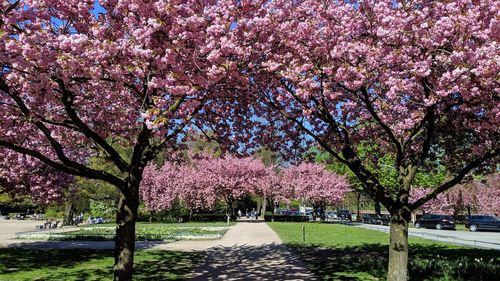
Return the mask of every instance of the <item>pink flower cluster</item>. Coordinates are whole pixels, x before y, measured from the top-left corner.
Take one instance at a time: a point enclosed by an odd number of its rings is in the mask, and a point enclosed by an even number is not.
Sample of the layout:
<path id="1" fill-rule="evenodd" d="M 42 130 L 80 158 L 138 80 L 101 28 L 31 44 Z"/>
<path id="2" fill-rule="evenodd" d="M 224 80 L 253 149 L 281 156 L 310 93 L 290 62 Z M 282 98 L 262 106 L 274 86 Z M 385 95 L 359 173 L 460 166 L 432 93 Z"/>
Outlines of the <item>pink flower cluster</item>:
<path id="1" fill-rule="evenodd" d="M 8 151 L 4 151 L 4 158 L 0 160 L 0 184 L 4 190 L 3 191 L 13 194 L 14 196 L 21 195 L 31 195 L 35 201 L 44 204 L 62 200 L 63 190 L 68 187 L 73 181 L 73 177 L 52 168 L 30 157 Z M 19 165 L 12 165 L 16 163 Z"/>
<path id="2" fill-rule="evenodd" d="M 229 204 L 248 194 L 258 194 L 277 202 L 290 200 L 295 198 L 313 202 L 339 203 L 349 190 L 349 185 L 344 177 L 336 175 L 325 170 L 323 166 L 316 164 L 309 164 L 305 163 L 298 166 L 290 166 L 281 173 L 277 173 L 275 167 L 265 167 L 260 160 L 250 157 L 240 158 L 228 155 L 220 158 L 204 155 L 202 157 L 194 158 L 184 165 L 177 165 L 166 162 L 160 169 L 150 164 L 144 171 L 144 178 L 141 184 L 141 195 L 147 208 L 153 210 L 161 210 L 168 209 L 176 199 L 180 199 L 191 209 L 211 209 L 217 200 L 223 200 Z"/>
<path id="3" fill-rule="evenodd" d="M 500 214 L 500 175 L 496 174 L 491 174 L 483 181 L 475 181 L 456 186 L 445 192 L 440 194 L 434 199 L 432 199 L 420 207 L 419 209 L 429 213 L 458 214 L 466 214 L 470 211 L 471 213 L 490 214 Z M 414 202 L 428 193 L 432 189 L 420 188 L 415 188 L 411 190 L 410 201 Z"/>
<path id="4" fill-rule="evenodd" d="M 282 182 L 282 187 L 289 193 L 293 194 L 293 198 L 301 199 L 310 203 L 319 203 L 323 202 L 327 204 L 337 204 L 341 202 L 346 194 L 351 191 L 350 186 L 347 180 L 344 176 L 340 176 L 334 173 L 327 171 L 322 165 L 311 163 L 302 163 L 296 166 L 291 166 L 285 169 L 281 178 Z"/>
<path id="5" fill-rule="evenodd" d="M 411 1 L 406 6 L 390 1 L 331 1 L 306 0 L 300 1 L 276 0 L 248 7 L 252 12 L 238 21 L 239 39 L 249 58 L 256 57 L 258 61 L 251 61 L 249 69 L 255 85 L 288 119 L 293 118 L 307 125 L 308 129 L 333 148 L 344 139 L 336 136 L 339 130 L 349 134 L 349 142 L 375 138 L 380 148 L 394 151 L 393 141 L 398 140 L 404 144 L 404 157 L 410 157 L 425 147 L 419 133 L 430 117 L 429 111 L 439 122 L 433 138 L 445 137 L 453 132 L 473 132 L 474 140 L 460 157 L 479 155 L 498 146 L 498 126 L 500 122 L 499 79 L 500 68 L 498 49 L 500 45 L 500 2 L 491 0 L 483 1 L 460 0 L 456 1 Z M 443 146 L 460 146 L 464 138 L 458 135 L 455 142 L 443 142 Z M 389 130 L 391 134 L 380 134 Z"/>
<path id="6" fill-rule="evenodd" d="M 157 210 L 168 209 L 176 199 L 180 199 L 191 209 L 211 209 L 218 199 L 223 200 L 229 203 L 238 199 L 247 194 L 252 193 L 257 189 L 261 190 L 265 183 L 265 179 L 271 171 L 263 165 L 261 161 L 250 157 L 240 158 L 228 155 L 218 158 L 208 155 L 203 155 L 191 158 L 189 162 L 182 165 L 175 165 L 167 162 L 159 170 L 152 164 L 146 167 L 141 185 L 141 195 L 148 209 Z"/>

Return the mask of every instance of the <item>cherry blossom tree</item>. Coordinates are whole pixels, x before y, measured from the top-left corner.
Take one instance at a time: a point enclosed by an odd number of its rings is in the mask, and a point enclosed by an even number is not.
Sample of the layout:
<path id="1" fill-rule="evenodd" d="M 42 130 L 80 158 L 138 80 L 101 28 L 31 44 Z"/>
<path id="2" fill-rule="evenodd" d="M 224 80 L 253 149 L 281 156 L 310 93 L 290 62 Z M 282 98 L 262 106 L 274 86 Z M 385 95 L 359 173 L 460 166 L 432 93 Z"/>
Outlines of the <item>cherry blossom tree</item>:
<path id="1" fill-rule="evenodd" d="M 500 174 L 490 174 L 486 179 L 484 183 L 482 182 L 477 183 L 477 190 L 476 194 L 477 202 L 477 212 L 484 214 L 489 214 L 500 215 Z"/>
<path id="2" fill-rule="evenodd" d="M 268 201 L 273 207 L 273 214 L 276 207 L 282 202 L 289 203 L 293 197 L 293 190 L 291 185 L 284 184 L 283 177 L 283 173 L 281 169 L 278 169 L 275 165 L 267 167 L 267 171 L 266 176 L 262 177 L 259 182 L 255 191 L 256 194 L 262 197 L 265 204 L 263 204 L 262 209 L 265 212 Z"/>
<path id="3" fill-rule="evenodd" d="M 454 208 L 456 207 L 457 199 L 454 195 L 449 192 L 444 192 L 439 194 L 434 198 L 428 201 L 422 205 L 417 209 L 422 210 L 423 213 L 438 213 L 447 214 L 451 215 L 454 214 Z M 410 192 L 410 202 L 415 202 L 419 199 L 425 197 L 428 193 L 432 191 L 432 189 L 426 188 L 413 188 Z M 454 192 L 456 189 L 453 189 Z"/>
<path id="4" fill-rule="evenodd" d="M 468 214 L 466 215 L 471 215 L 473 211 L 477 212 L 477 197 L 476 182 L 472 182 L 474 183 L 465 183 L 453 188 L 452 191 L 459 189 L 458 190 L 460 194 L 460 202 L 463 207 L 464 211 Z"/>
<path id="5" fill-rule="evenodd" d="M 114 280 L 128 280 L 132 279 L 135 223 L 139 201 L 139 188 L 145 166 L 168 144 L 180 142 L 187 135 L 186 131 L 195 127 L 202 129 L 209 128 L 221 139 L 250 139 L 251 135 L 235 129 L 251 107 L 244 89 L 247 79 L 239 74 L 237 57 L 242 55 L 242 50 L 230 42 L 234 7 L 238 4 L 233 1 L 193 1 L 87 0 L 17 0 L 0 2 L 0 154 L 2 159 L 10 159 L 1 163 L 1 173 L 30 173 L 34 167 L 48 166 L 63 173 L 107 182 L 121 190 L 116 221 L 115 261 Z M 88 158 L 96 155 L 110 162 L 119 173 L 113 174 L 106 170 L 88 167 Z M 131 158 L 120 154 L 112 145 L 117 142 L 133 148 Z M 41 189 L 50 193 L 55 187 L 45 185 Z"/>
<path id="6" fill-rule="evenodd" d="M 321 164 L 307 163 L 301 163 L 301 164 L 284 169 L 282 177 L 283 184 L 282 185 L 293 191 L 293 198 L 301 199 L 312 204 L 314 211 L 313 217 L 316 218 L 316 214 L 319 208 L 324 212 L 327 204 L 337 204 L 341 202 L 346 193 L 350 191 L 350 187 L 345 177 L 328 171 Z M 323 213 L 321 218 L 324 219 Z"/>
<path id="7" fill-rule="evenodd" d="M 73 177 L 42 163 L 33 161 L 24 155 L 9 152 L 4 154 L 0 168 L 0 184 L 3 188 L 3 191 L 12 194 L 13 196 L 26 195 L 30 195 L 37 203 L 45 204 L 62 201 L 63 189 L 68 187 L 73 181 Z M 16 162 L 22 165 L 11 165 Z"/>
<path id="8" fill-rule="evenodd" d="M 139 188 L 144 168 L 168 143 L 181 141 L 189 128 L 214 133 L 214 138 L 234 149 L 268 140 L 276 140 L 284 146 L 307 145 L 315 141 L 356 175 L 370 196 L 383 204 L 392 214 L 388 280 L 406 280 L 408 257 L 407 227 L 411 211 L 455 185 L 476 168 L 497 157 L 500 152 L 498 127 L 500 112 L 498 98 L 498 17 L 500 2 L 491 0 L 479 1 L 343 1 L 287 0 L 265 1 L 176 1 L 104 0 L 99 2 L 70 0 L 20 0 L 0 2 L 0 154 L 16 153 L 30 156 L 29 161 L 38 162 L 69 174 L 108 182 L 116 186 L 121 194 L 118 207 L 115 270 L 116 280 L 131 280 Z M 418 169 L 433 169 L 428 160 L 441 155 L 452 177 L 412 204 L 409 200 L 411 187 Z M 399 185 L 396 189 L 386 187 L 365 166 L 376 160 L 372 155 L 392 154 Z M 101 155 L 116 166 L 121 175 L 87 167 L 87 160 L 91 155 Z M 360 141 L 376 142 L 379 153 L 361 156 L 355 148 Z M 126 159 L 110 145 L 118 140 L 133 146 L 132 156 Z M 258 126 L 241 124 L 246 121 L 258 124 L 271 121 L 270 133 Z M 8 165 L 24 167 L 13 159 Z"/>
<path id="9" fill-rule="evenodd" d="M 470 216 L 472 212 L 483 214 L 500 214 L 500 204 L 499 193 L 500 195 L 499 175 L 495 174 L 491 174 L 481 181 L 473 181 L 461 184 L 451 189 L 439 194 L 434 198 L 421 205 L 418 209 L 424 212 L 441 213 L 453 215 L 457 215 L 461 213 L 465 213 Z M 425 188 L 412 188 L 410 195 L 410 202 L 415 202 L 421 198 L 425 197 L 433 189 Z"/>
<path id="10" fill-rule="evenodd" d="M 407 228 L 411 212 L 460 182 L 476 168 L 497 160 L 500 152 L 498 127 L 500 118 L 498 75 L 500 68 L 498 61 L 498 19 L 500 3 L 492 0 L 482 1 L 461 0 L 457 1 L 324 1 L 306 0 L 296 1 L 279 0 L 268 2 L 244 2 L 243 10 L 248 11 L 238 22 L 234 32 L 240 35 L 240 45 L 249 61 L 247 72 L 257 96 L 264 98 L 272 110 L 269 119 L 281 117 L 290 126 L 317 142 L 329 153 L 352 170 L 370 196 L 384 205 L 391 214 L 388 277 L 390 281 L 407 280 L 408 248 Z M 411 203 L 408 198 L 418 170 L 433 171 L 432 160 L 441 156 L 451 178 L 436 186 L 420 199 Z M 395 159 L 389 167 L 396 172 L 398 185 L 395 189 L 383 185 L 378 176 L 365 168 L 378 160 L 373 156 L 389 154 Z M 361 141 L 376 144 L 378 152 L 362 156 L 355 146 Z"/>
<path id="11" fill-rule="evenodd" d="M 195 157 L 188 162 L 181 165 L 174 165 L 167 162 L 159 169 L 153 165 L 149 165 L 144 172 L 145 179 L 141 182 L 141 194 L 147 208 L 154 210 L 164 210 L 169 208 L 176 198 L 182 200 L 189 209 L 209 209 L 213 207 L 217 200 L 223 200 L 227 205 L 229 211 L 233 207 L 233 203 L 245 195 L 259 193 L 270 194 L 265 186 L 271 184 L 270 178 L 274 179 L 270 170 L 258 159 L 250 157 L 239 158 L 228 154 L 219 158 L 206 154 Z M 235 215 L 233 209 L 231 214 Z"/>
<path id="12" fill-rule="evenodd" d="M 175 199 L 181 199 L 189 209 L 211 209 L 217 200 L 223 200 L 227 205 L 229 210 L 238 199 L 249 194 L 257 194 L 270 199 L 273 203 L 277 203 L 294 199 L 302 199 L 312 204 L 317 209 L 328 204 L 334 204 L 339 203 L 350 189 L 345 177 L 326 171 L 323 166 L 316 164 L 303 163 L 297 166 L 291 166 L 278 173 L 275 167 L 267 167 L 258 159 L 251 157 L 240 158 L 230 155 L 217 158 L 207 154 L 197 156 L 182 165 L 177 165 L 167 162 L 159 169 L 153 164 L 147 166 L 144 172 L 144 179 L 141 183 L 141 195 L 147 208 L 151 210 L 164 210 L 170 208 Z"/>
<path id="13" fill-rule="evenodd" d="M 231 214 L 235 216 L 233 205 L 240 198 L 247 194 L 254 194 L 258 188 L 267 183 L 266 178 L 268 175 L 269 171 L 260 160 L 252 157 L 239 158 L 232 155 L 227 155 L 217 158 L 205 154 L 204 156 L 193 159 L 191 164 L 196 171 L 199 180 L 193 188 L 197 188 L 196 185 L 200 185 L 205 189 L 213 190 L 213 192 L 217 198 L 224 200 L 228 207 L 228 210 L 232 209 Z"/>
<path id="14" fill-rule="evenodd" d="M 147 209 L 158 211 L 167 209 L 171 207 L 178 195 L 181 188 L 181 182 L 183 178 L 180 172 L 183 168 L 169 162 L 166 162 L 159 170 L 155 164 L 150 164 L 144 169 L 143 176 L 140 187 L 140 194 Z"/>
<path id="15" fill-rule="evenodd" d="M 151 164 L 146 167 L 144 173 L 144 177 L 140 187 L 141 197 L 144 202 L 147 209 L 158 211 L 169 209 L 177 198 L 181 200 L 189 210 L 204 209 L 211 209 L 215 204 L 218 198 L 213 183 L 204 179 L 206 174 L 197 167 L 186 164 L 173 164 L 167 161 L 161 168 L 157 168 L 155 164 Z"/>

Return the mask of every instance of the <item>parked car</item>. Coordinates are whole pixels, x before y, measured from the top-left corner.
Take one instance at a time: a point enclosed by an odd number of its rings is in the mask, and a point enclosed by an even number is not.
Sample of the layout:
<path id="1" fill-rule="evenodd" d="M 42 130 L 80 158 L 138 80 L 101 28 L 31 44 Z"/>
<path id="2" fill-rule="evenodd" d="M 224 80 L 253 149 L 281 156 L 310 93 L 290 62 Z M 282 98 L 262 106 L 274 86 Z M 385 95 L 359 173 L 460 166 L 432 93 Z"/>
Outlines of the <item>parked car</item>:
<path id="1" fill-rule="evenodd" d="M 337 212 L 335 211 L 327 211 L 325 215 L 326 215 L 326 219 L 337 219 Z"/>
<path id="2" fill-rule="evenodd" d="M 384 215 L 381 215 L 382 224 L 385 225 L 390 225 L 390 220 L 391 216 L 387 214 L 382 214 Z"/>
<path id="3" fill-rule="evenodd" d="M 467 228 L 471 231 L 484 230 L 495 230 L 500 231 L 500 219 L 493 215 L 471 215 L 466 219 L 465 226 Z"/>
<path id="4" fill-rule="evenodd" d="M 337 214 L 338 218 L 340 218 L 342 220 L 347 220 L 352 221 L 352 215 L 350 211 L 348 210 L 338 210 Z"/>
<path id="5" fill-rule="evenodd" d="M 363 214 L 362 217 L 362 221 L 363 223 L 372 224 L 376 224 L 381 225 L 382 223 L 382 217 L 377 215 L 378 214 Z"/>
<path id="6" fill-rule="evenodd" d="M 106 220 L 104 218 L 100 217 L 89 217 L 88 219 L 88 223 L 91 224 L 101 224 L 106 223 Z"/>
<path id="7" fill-rule="evenodd" d="M 427 214 L 416 220 L 415 224 L 414 224 L 416 228 L 424 227 L 425 228 L 434 228 L 439 230 L 442 229 L 455 229 L 455 223 L 453 217 L 449 215 L 437 214 Z"/>

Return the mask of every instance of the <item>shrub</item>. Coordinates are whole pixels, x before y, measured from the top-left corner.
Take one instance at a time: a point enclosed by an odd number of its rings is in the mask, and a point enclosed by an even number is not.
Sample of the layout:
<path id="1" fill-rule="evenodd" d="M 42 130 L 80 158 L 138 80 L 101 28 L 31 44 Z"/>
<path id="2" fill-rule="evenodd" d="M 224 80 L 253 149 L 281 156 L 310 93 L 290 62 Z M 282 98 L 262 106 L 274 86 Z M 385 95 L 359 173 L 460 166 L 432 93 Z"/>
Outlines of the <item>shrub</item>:
<path id="1" fill-rule="evenodd" d="M 47 208 L 45 214 L 45 218 L 57 218 L 62 219 L 64 216 L 64 207 L 62 206 L 56 205 L 52 205 L 48 207 Z"/>
<path id="2" fill-rule="evenodd" d="M 103 201 L 99 201 L 91 200 L 90 203 L 90 212 L 93 217 L 100 217 L 108 219 L 112 219 L 116 217 L 116 204 L 113 202 Z"/>
<path id="3" fill-rule="evenodd" d="M 191 217 L 188 215 L 183 216 L 182 218 L 184 222 L 192 221 L 195 222 L 202 222 L 221 221 L 227 221 L 227 216 L 224 214 L 192 214 Z M 236 218 L 235 216 L 231 216 L 230 220 L 235 222 Z"/>
<path id="4" fill-rule="evenodd" d="M 308 216 L 304 216 L 288 215 L 276 215 L 272 216 L 266 215 L 264 217 L 265 221 L 284 222 L 309 222 L 309 220 L 310 220 Z"/>

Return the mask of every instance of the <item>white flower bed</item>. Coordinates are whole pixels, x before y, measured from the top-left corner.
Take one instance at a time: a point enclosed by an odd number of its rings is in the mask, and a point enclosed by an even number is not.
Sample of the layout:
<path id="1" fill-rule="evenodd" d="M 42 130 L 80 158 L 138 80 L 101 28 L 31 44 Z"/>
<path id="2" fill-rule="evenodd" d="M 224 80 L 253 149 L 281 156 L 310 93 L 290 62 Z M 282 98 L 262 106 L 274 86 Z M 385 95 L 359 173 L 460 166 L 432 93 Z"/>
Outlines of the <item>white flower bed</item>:
<path id="1" fill-rule="evenodd" d="M 65 234 L 61 233 L 39 232 L 31 232 L 29 233 L 17 233 L 16 235 L 16 239 L 20 239 L 37 240 L 47 240 L 50 238 L 54 238 L 59 237 L 63 238 Z"/>
<path id="2" fill-rule="evenodd" d="M 209 231 L 219 231 L 222 233 L 216 234 L 194 234 L 176 235 L 172 236 L 172 239 L 179 240 L 208 240 L 221 239 L 229 228 L 224 226 L 220 227 L 219 226 L 215 227 L 174 227 L 180 229 L 190 229 L 194 228 Z M 67 237 L 64 232 L 55 233 L 48 231 L 41 231 L 37 232 L 32 232 L 16 233 L 16 239 L 37 240 L 63 240 Z M 95 227 L 83 227 L 78 230 L 91 230 L 95 229 Z M 107 229 L 114 229 L 114 227 L 101 227 Z"/>
<path id="3" fill-rule="evenodd" d="M 222 238 L 224 234 L 215 234 L 211 235 L 182 235 L 174 236 L 173 238 L 176 240 L 213 240 Z"/>

